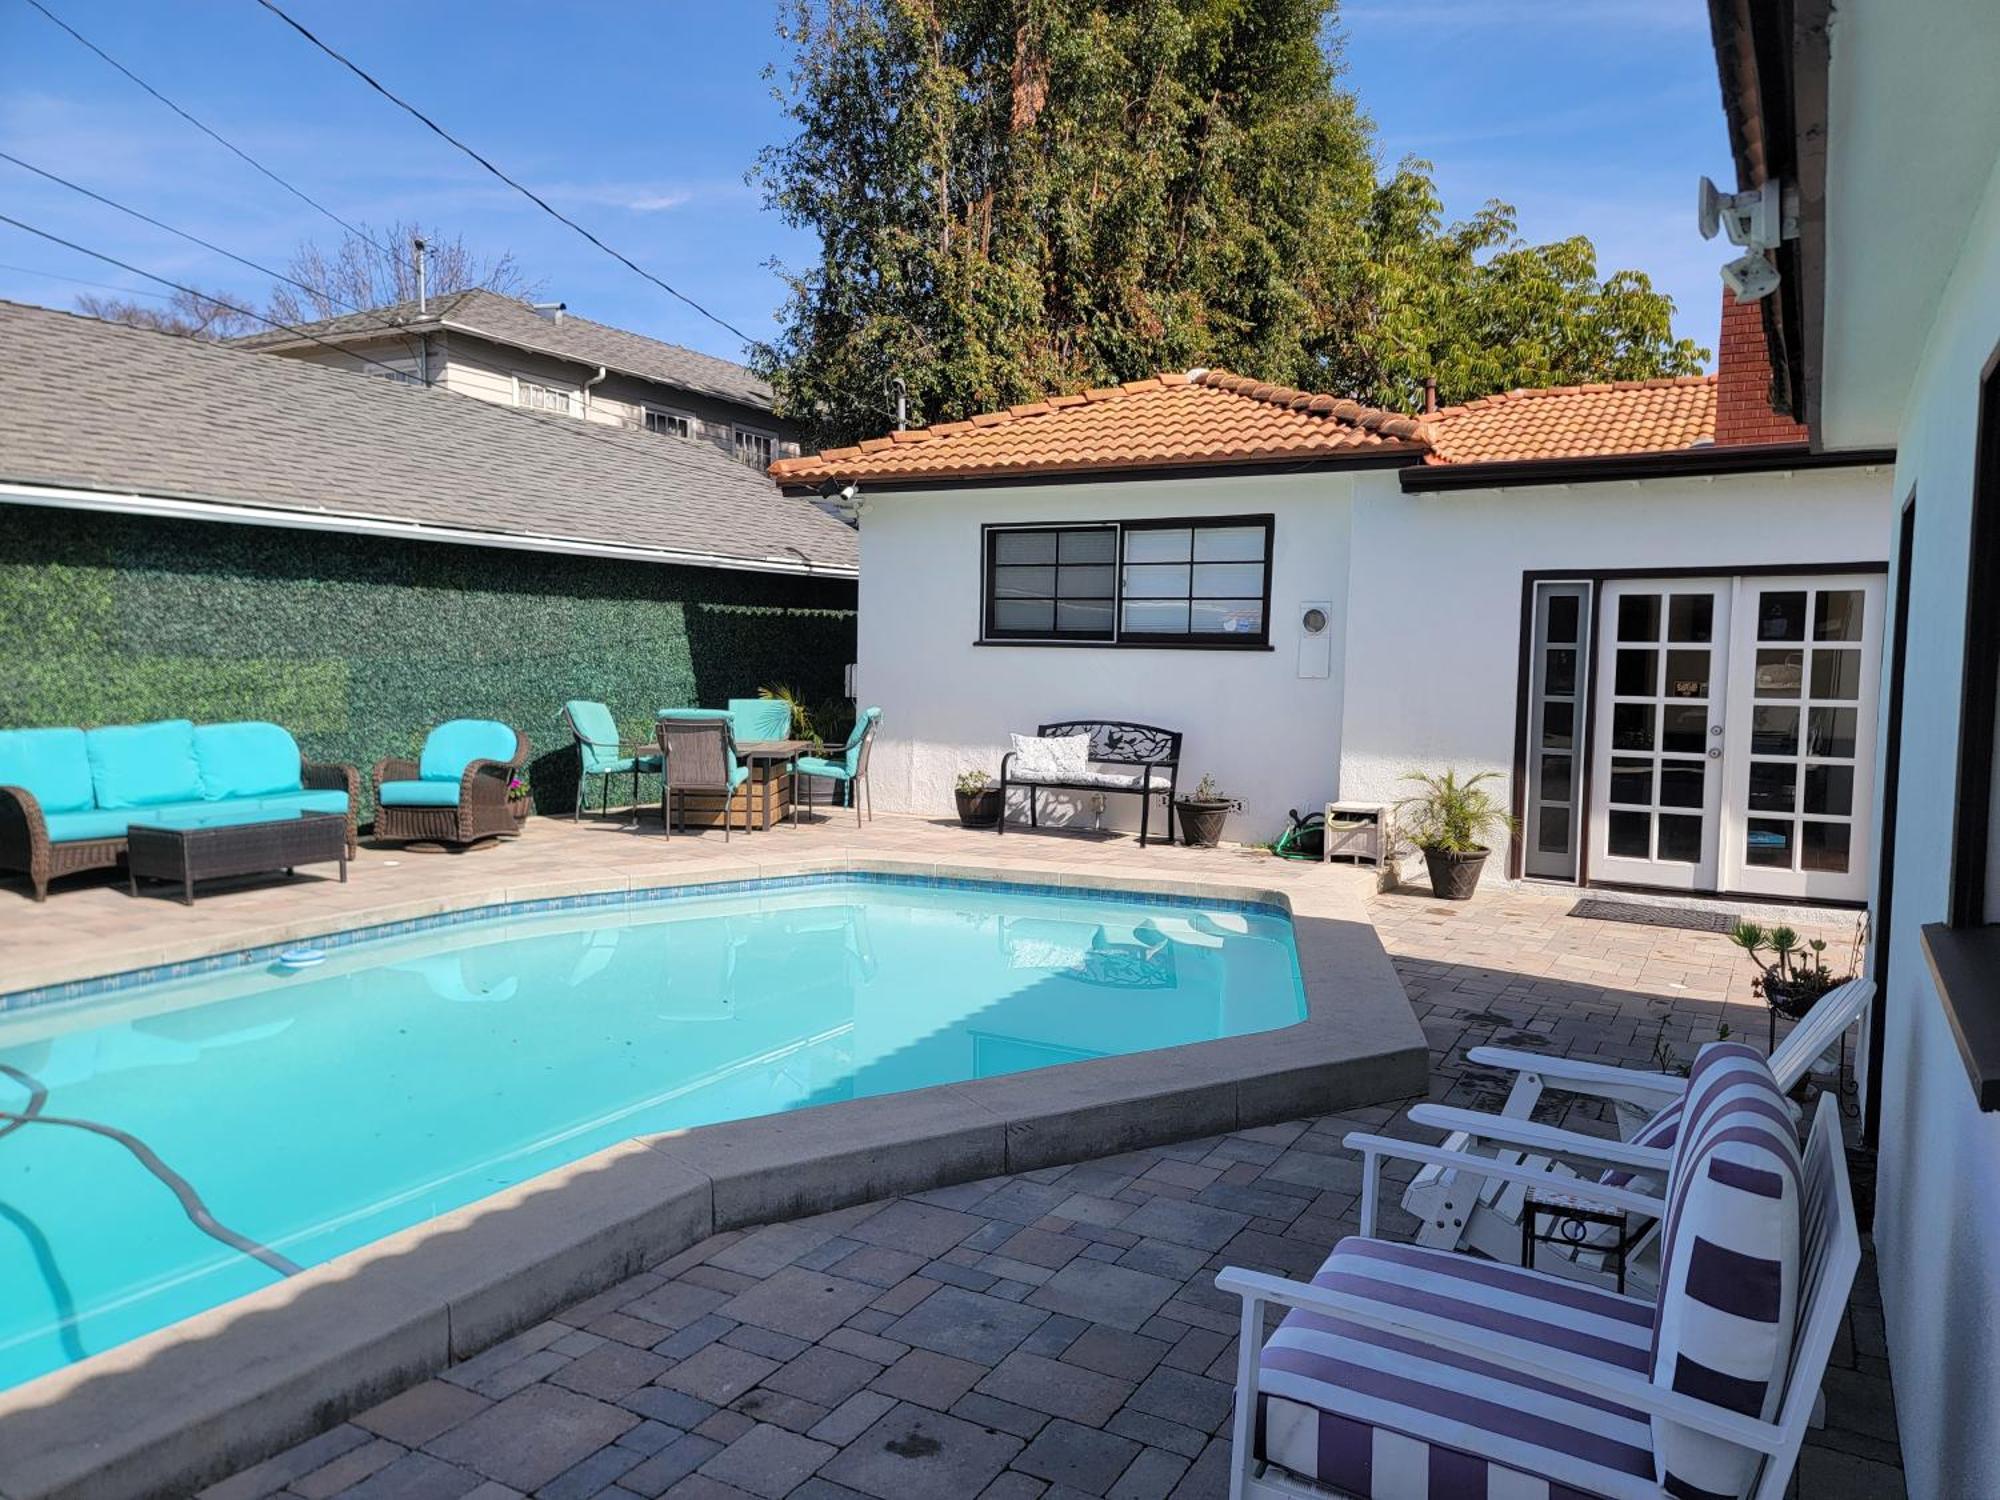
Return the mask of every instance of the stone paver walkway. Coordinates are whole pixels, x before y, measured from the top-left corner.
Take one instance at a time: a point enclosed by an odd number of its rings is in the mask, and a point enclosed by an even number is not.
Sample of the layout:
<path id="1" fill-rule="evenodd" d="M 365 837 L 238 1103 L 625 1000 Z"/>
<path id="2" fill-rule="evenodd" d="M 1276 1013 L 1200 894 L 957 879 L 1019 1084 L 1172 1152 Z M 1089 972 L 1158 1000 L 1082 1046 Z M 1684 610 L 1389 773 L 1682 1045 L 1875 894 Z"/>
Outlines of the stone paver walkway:
<path id="1" fill-rule="evenodd" d="M 799 1500 L 1064 1500 L 1076 1496 L 1209 1500 L 1224 1495 L 1237 1308 L 1211 1284 L 1224 1264 L 1305 1277 L 1356 1222 L 1360 1166 L 1340 1142 L 1349 1129 L 1394 1127 L 1395 1108 L 1374 1108 L 969 1184 L 715 1238 L 205 1492 L 204 1499 L 504 1500 L 504 1496 Z M 1467 907 L 1405 894 L 1375 898 L 1373 912 L 1434 1047 L 1433 1097 L 1490 1104 L 1495 1083 L 1463 1060 L 1467 1048 L 1494 1041 L 1646 1065 L 1662 1044 L 1684 1060 L 1723 1023 L 1761 1043 L 1763 1023 L 1742 957 L 1719 936 L 1567 919 L 1572 892 L 1489 890 Z M 1828 1424 L 1808 1437 L 1799 1491 L 1818 1500 L 1903 1494 L 1882 1318 L 1870 1261 L 1844 1324 L 1826 1385 Z M 1603 1130 L 1590 1105 L 1576 1104 L 1563 1123 Z M 1383 1232 L 1407 1234 L 1409 1221 L 1390 1210 Z M 1846 924 L 1826 934 L 1842 954 Z"/>

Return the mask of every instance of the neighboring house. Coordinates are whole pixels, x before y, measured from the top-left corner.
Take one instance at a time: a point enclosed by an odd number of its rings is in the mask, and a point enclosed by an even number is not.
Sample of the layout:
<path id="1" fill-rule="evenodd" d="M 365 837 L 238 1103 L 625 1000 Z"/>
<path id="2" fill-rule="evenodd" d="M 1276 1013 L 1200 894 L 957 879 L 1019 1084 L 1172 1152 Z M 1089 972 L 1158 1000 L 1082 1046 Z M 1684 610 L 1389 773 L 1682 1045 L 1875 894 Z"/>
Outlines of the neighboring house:
<path id="1" fill-rule="evenodd" d="M 235 346 L 364 373 L 398 372 L 411 380 L 494 403 L 638 429 L 655 435 L 706 442 L 757 469 L 799 451 L 795 426 L 774 416 L 770 386 L 739 364 L 574 316 L 557 304 L 540 307 L 476 288 L 429 298 L 423 309 L 409 301 L 234 340 Z"/>
<path id="2" fill-rule="evenodd" d="M 1798 230 L 1770 256 L 1783 280 L 1761 307 L 1771 323 L 1780 387 L 1824 449 L 1895 445 L 1896 466 L 1877 545 L 1893 557 L 1884 696 L 1891 707 L 1878 738 L 1872 964 L 1879 992 L 1870 1038 L 1866 1117 L 1879 1149 L 1872 1225 L 1909 1495 L 1984 1497 L 2000 1490 L 2000 1110 L 2000 800 L 1996 800 L 1995 709 L 2000 693 L 2000 96 L 2000 9 L 1986 0 L 1801 0 L 1786 6 L 1712 0 L 1711 13 L 1739 190 L 1771 184 L 1793 204 Z M 1858 1463 L 1851 1483 L 1872 1493 Z"/>
<path id="3" fill-rule="evenodd" d="M 1184 731 L 1184 780 L 1209 773 L 1244 804 L 1230 836 L 1259 841 L 1335 797 L 1394 803 L 1417 767 L 1499 772 L 1525 833 L 1490 871 L 1563 881 L 1858 902 L 1865 899 L 1890 455 L 1812 453 L 1768 405 L 1769 366 L 1755 308 L 1729 309 L 1717 376 L 1513 393 L 1412 418 L 1203 370 L 1050 400 L 776 465 L 779 482 L 803 493 L 854 486 L 861 531 L 860 692 L 887 709 L 872 769 L 884 809 L 943 813 L 960 769 L 995 770 L 1008 736 L 1047 721 L 1109 716 Z M 1130 827 L 1134 799 L 1111 797 L 1104 818 Z"/>
<path id="4" fill-rule="evenodd" d="M 0 302 L 0 727 L 167 719 L 271 718 L 294 730 L 309 758 L 359 764 L 413 752 L 429 725 L 457 716 L 503 718 L 530 736 L 538 753 L 533 781 L 542 808 L 568 808 L 576 762 L 557 714 L 567 698 L 604 700 L 631 733 L 649 733 L 657 707 L 713 703 L 783 681 L 816 702 L 838 697 L 853 650 L 854 531 L 706 445 L 459 399 L 440 390 L 352 375 L 38 308 Z"/>

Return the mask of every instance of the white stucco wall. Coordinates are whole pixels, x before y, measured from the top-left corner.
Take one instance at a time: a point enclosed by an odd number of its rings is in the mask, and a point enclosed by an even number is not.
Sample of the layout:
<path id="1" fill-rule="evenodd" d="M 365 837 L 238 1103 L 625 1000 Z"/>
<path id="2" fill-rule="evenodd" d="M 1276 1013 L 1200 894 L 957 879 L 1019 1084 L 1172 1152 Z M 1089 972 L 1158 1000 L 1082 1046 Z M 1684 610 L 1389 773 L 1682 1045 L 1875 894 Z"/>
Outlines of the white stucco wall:
<path id="1" fill-rule="evenodd" d="M 866 493 L 862 515 L 858 669 L 860 698 L 885 710 L 871 766 L 874 799 L 880 809 L 949 815 L 957 773 L 977 767 L 996 774 L 1010 732 L 1031 733 L 1042 722 L 1082 718 L 1128 719 L 1184 731 L 1183 786 L 1207 772 L 1246 805 L 1225 834 L 1231 840 L 1268 840 L 1283 828 L 1287 808 L 1316 808 L 1334 793 L 1339 751 L 1342 655 L 1336 634 L 1329 677 L 1298 677 L 1299 604 L 1327 603 L 1337 633 L 1346 611 L 1350 474 L 1324 471 L 1283 475 L 974 487 L 923 493 Z M 1270 651 L 981 645 L 982 526 L 987 524 L 1268 514 L 1275 517 Z M 1137 827 L 1137 798 L 1108 796 L 1105 826 Z"/>
<path id="2" fill-rule="evenodd" d="M 1523 577 L 1526 572 L 1701 568 L 1724 574 L 1759 564 L 1812 566 L 1884 561 L 1889 550 L 1890 476 L 1883 470 L 1819 469 L 1729 476 L 1405 494 L 1393 472 L 1358 475 L 1353 506 L 1340 796 L 1390 803 L 1414 790 L 1403 778 L 1414 768 L 1498 771 L 1511 798 L 1518 695 Z M 1487 880 L 1503 878 L 1508 861 L 1498 856 L 1487 865 Z"/>
<path id="3" fill-rule="evenodd" d="M 1875 1236 L 1909 1494 L 1967 1496 L 2000 1494 L 2000 1362 L 2000 1114 L 1979 1112 L 1921 949 L 1919 928 L 1947 917 L 1976 412 L 1981 370 L 2000 342 L 2000 174 L 1989 186 L 1935 316 L 1899 432 L 1895 496 L 1917 495 L 1893 918 L 1890 941 Z"/>

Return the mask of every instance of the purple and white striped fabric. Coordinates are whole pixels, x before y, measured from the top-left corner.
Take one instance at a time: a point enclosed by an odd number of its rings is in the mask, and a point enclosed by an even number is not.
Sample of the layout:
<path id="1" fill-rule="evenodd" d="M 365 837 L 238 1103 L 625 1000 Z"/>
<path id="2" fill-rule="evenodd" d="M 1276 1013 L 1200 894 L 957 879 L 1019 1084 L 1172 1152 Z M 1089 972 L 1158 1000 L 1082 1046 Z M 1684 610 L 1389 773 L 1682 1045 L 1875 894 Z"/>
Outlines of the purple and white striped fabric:
<path id="1" fill-rule="evenodd" d="M 1629 1145 L 1671 1151 L 1676 1144 L 1687 1098 L 1683 1095 L 1650 1118 L 1629 1141 Z M 1664 1181 L 1648 1172 L 1629 1169 L 1612 1169 L 1601 1174 L 1599 1181 L 1602 1185 L 1628 1189 L 1648 1194 L 1658 1194 L 1664 1186 Z"/>
<path id="2" fill-rule="evenodd" d="M 1763 1057 L 1742 1044 L 1714 1043 L 1702 1048 L 1691 1070 L 1684 1122 L 1670 1170 L 1650 1368 L 1655 1384 L 1761 1420 L 1773 1420 L 1783 1393 L 1800 1290 L 1802 1170 L 1794 1121 Z M 1756 1454 L 1664 1419 L 1653 1420 L 1658 1482 L 1674 1500 L 1722 1500 L 1747 1494 L 1759 1471 Z"/>
<path id="3" fill-rule="evenodd" d="M 1657 1500 L 1651 1433 L 1646 1416 L 1506 1369 L 1304 1310 L 1292 1310 L 1265 1346 L 1260 1361 L 1257 1445 L 1264 1461 L 1364 1500 Z M 1312 1284 L 1380 1304 L 1452 1320 L 1472 1332 L 1505 1334 L 1641 1375 L 1649 1369 L 1654 1313 L 1650 1304 L 1561 1278 L 1442 1250 L 1356 1238 L 1338 1244 Z"/>

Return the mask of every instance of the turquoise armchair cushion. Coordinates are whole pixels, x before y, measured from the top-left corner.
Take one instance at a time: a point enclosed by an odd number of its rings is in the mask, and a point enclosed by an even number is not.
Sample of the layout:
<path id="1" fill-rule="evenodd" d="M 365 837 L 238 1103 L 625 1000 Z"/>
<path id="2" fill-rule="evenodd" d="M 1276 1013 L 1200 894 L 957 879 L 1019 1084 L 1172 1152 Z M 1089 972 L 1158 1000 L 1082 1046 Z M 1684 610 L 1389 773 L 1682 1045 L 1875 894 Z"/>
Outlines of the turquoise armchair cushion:
<path id="1" fill-rule="evenodd" d="M 458 783 L 470 762 L 482 759 L 508 761 L 514 756 L 518 745 L 516 732 L 509 726 L 495 721 L 465 719 L 450 721 L 434 729 L 426 739 L 419 761 L 419 770 L 422 780 Z M 456 804 L 456 790 L 448 802 Z"/>
<path id="2" fill-rule="evenodd" d="M 826 778 L 844 782 L 849 780 L 854 773 L 845 760 L 836 760 L 810 756 L 801 756 L 796 763 L 799 774 Z"/>
<path id="3" fill-rule="evenodd" d="M 843 760 L 846 771 L 850 777 L 857 772 L 861 747 L 867 734 L 879 720 L 882 712 L 879 707 L 872 706 L 863 710 L 858 717 L 844 748 Z"/>
<path id="4" fill-rule="evenodd" d="M 727 711 L 731 717 L 735 739 L 739 742 L 781 740 L 789 737 L 791 722 L 791 706 L 781 699 L 748 698 L 727 699 Z"/>
<path id="5" fill-rule="evenodd" d="M 183 719 L 133 726 L 110 726 L 87 731 L 86 741 L 97 807 L 105 809 L 145 807 L 202 800 L 204 794 L 194 748 L 194 725 Z"/>
<path id="6" fill-rule="evenodd" d="M 197 726 L 193 731 L 193 746 L 204 797 L 212 800 L 257 797 L 301 790 L 301 756 L 292 734 L 277 725 L 258 721 Z"/>
<path id="7" fill-rule="evenodd" d="M 0 731 L 0 785 L 21 786 L 35 797 L 45 815 L 91 809 L 94 805 L 94 794 L 85 733 L 78 728 L 42 728 Z"/>
<path id="8" fill-rule="evenodd" d="M 456 807 L 459 802 L 460 787 L 457 779 L 449 780 L 430 779 L 385 781 L 380 788 L 380 802 L 386 806 L 425 807 Z"/>

